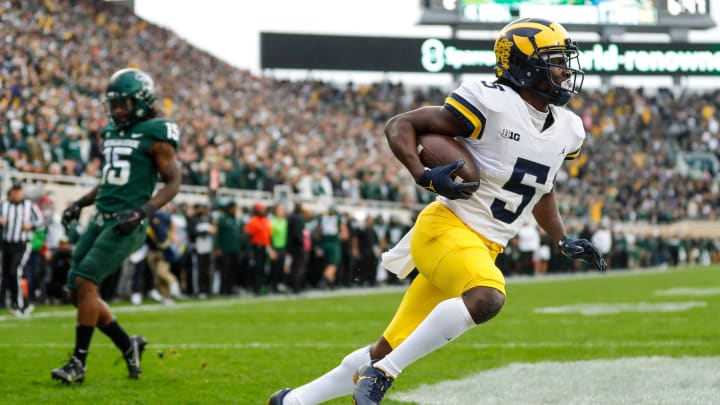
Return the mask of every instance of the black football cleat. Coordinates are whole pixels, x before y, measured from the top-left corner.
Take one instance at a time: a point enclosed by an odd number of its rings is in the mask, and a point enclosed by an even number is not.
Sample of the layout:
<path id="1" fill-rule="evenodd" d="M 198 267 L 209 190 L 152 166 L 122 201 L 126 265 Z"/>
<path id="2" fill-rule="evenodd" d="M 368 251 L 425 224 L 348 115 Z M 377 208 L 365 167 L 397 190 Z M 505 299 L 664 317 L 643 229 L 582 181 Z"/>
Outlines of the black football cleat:
<path id="1" fill-rule="evenodd" d="M 283 405 L 283 400 L 286 395 L 292 390 L 287 388 L 286 388 L 278 391 L 272 394 L 267 401 L 267 405 Z"/>
<path id="2" fill-rule="evenodd" d="M 61 367 L 52 370 L 51 375 L 52 379 L 59 380 L 65 384 L 78 383 L 82 383 L 85 377 L 86 369 L 80 360 L 76 357 L 72 356 L 67 364 Z"/>
<path id="3" fill-rule="evenodd" d="M 131 346 L 127 353 L 124 356 L 128 370 L 128 377 L 131 379 L 138 379 L 142 371 L 141 366 L 141 358 L 147 344 L 147 340 L 142 336 L 130 336 Z"/>
<path id="4" fill-rule="evenodd" d="M 391 386 L 394 380 L 382 370 L 373 366 L 374 362 L 360 367 L 353 376 L 353 381 L 355 385 L 353 393 L 353 405 L 379 405 L 387 391 Z"/>

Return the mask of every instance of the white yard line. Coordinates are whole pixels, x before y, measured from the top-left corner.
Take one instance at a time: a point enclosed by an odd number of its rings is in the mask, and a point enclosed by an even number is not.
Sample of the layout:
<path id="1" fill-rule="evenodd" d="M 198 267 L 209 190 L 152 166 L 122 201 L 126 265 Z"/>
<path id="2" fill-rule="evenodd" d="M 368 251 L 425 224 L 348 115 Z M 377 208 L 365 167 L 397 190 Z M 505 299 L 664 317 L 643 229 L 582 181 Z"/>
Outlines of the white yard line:
<path id="1" fill-rule="evenodd" d="M 680 312 L 689 310 L 695 308 L 700 308 L 707 307 L 707 303 L 702 301 L 690 301 L 688 302 L 641 302 L 619 303 L 580 303 L 561 306 L 545 307 L 536 308 L 533 312 L 544 314 L 572 314 L 576 313 L 587 316 L 612 314 L 634 312 Z"/>
<path id="2" fill-rule="evenodd" d="M 422 405 L 498 405 L 569 404 L 635 405 L 640 404 L 666 405 L 691 404 L 717 404 L 720 399 L 720 357 L 693 357 L 679 358 L 656 357 L 568 362 L 516 363 L 472 375 L 462 379 L 429 384 L 403 392 L 390 391 L 388 397 L 394 400 Z"/>
<path id="3" fill-rule="evenodd" d="M 709 296 L 720 295 L 720 287 L 695 288 L 689 287 L 677 287 L 671 289 L 659 290 L 655 292 L 656 295 L 665 296 Z"/>

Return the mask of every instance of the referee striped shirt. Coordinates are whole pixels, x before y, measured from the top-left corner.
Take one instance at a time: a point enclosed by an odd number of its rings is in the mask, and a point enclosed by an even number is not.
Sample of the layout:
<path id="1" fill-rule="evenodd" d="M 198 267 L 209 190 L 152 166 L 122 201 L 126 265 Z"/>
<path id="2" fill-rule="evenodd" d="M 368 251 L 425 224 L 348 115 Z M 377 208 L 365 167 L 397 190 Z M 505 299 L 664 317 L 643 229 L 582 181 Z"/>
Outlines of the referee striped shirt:
<path id="1" fill-rule="evenodd" d="M 44 216 L 36 204 L 29 200 L 25 199 L 17 203 L 13 203 L 7 200 L 3 201 L 0 207 L 0 218 L 6 218 L 7 222 L 2 229 L 2 241 L 10 243 L 22 243 L 30 241 L 32 237 L 32 231 L 23 230 L 23 224 L 31 224 L 34 229 L 42 228 L 44 224 Z"/>

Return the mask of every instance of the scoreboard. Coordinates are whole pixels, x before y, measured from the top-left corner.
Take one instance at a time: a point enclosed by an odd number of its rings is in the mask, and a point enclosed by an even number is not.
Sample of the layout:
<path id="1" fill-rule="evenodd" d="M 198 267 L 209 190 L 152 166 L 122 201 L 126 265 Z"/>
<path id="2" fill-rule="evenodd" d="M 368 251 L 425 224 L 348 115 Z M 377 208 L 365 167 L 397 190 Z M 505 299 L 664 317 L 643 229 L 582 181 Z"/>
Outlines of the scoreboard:
<path id="1" fill-rule="evenodd" d="M 420 25 L 448 25 L 465 29 L 498 29 L 514 19 L 527 17 L 546 18 L 559 22 L 572 31 L 597 31 L 601 29 L 614 28 L 624 31 L 645 32 L 667 32 L 674 29 L 689 29 L 700 30 L 715 27 L 710 11 L 711 0 L 525 0 L 421 0 L 421 13 Z"/>

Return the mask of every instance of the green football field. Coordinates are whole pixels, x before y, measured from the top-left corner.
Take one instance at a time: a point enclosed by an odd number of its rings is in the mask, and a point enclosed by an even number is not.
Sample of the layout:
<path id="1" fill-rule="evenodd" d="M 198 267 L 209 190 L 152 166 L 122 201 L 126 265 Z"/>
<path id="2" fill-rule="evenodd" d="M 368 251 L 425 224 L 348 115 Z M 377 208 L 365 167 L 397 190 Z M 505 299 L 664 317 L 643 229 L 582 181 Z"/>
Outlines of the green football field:
<path id="1" fill-rule="evenodd" d="M 508 302 L 499 317 L 464 334 L 460 338 L 408 367 L 393 386 L 384 404 L 628 403 L 669 404 L 720 403 L 720 266 L 674 270 L 594 274 L 508 281 Z M 295 298 L 278 297 L 225 299 L 180 302 L 173 306 L 145 305 L 137 307 L 121 304 L 113 305 L 116 316 L 130 334 L 144 334 L 150 342 L 144 357 L 141 380 L 127 380 L 125 365 L 108 339 L 96 330 L 88 362 L 88 374 L 83 385 L 66 386 L 50 379 L 50 370 L 65 363 L 74 343 L 74 313 L 70 307 L 42 307 L 29 320 L 0 315 L 0 404 L 264 404 L 268 395 L 279 388 L 297 386 L 336 366 L 346 353 L 376 340 L 391 317 L 404 289 L 370 290 L 355 289 Z M 349 396 L 329 403 L 351 403 Z"/>

